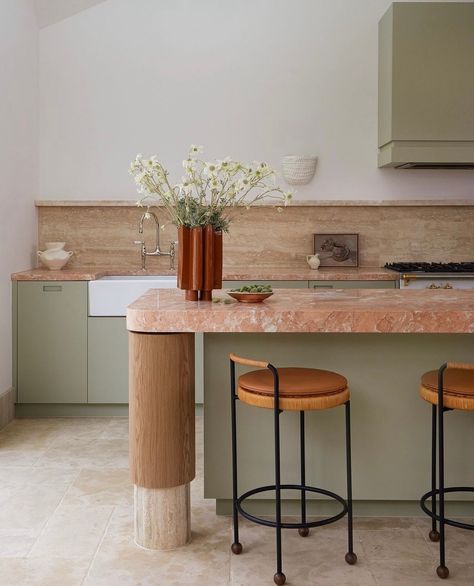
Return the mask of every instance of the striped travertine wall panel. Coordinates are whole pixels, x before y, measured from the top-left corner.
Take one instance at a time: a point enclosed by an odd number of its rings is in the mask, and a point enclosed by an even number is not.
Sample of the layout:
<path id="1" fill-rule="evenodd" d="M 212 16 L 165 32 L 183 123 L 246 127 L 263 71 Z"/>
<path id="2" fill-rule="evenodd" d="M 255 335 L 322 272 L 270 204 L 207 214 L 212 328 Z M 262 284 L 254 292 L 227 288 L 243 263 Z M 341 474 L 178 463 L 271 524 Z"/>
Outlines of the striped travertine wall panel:
<path id="1" fill-rule="evenodd" d="M 359 266 L 381 266 L 388 261 L 402 260 L 413 261 L 461 261 L 474 259 L 474 206 L 399 206 L 371 206 L 351 205 L 305 206 L 286 207 L 281 213 L 268 206 L 234 210 L 230 233 L 224 236 L 224 264 L 228 267 L 253 267 L 306 268 L 305 255 L 312 252 L 312 234 L 317 233 L 359 233 Z M 106 266 L 136 268 L 140 266 L 139 247 L 132 242 L 139 239 L 138 224 L 142 210 L 135 207 L 91 206 L 74 206 L 38 207 L 39 236 L 39 249 L 43 249 L 44 242 L 62 240 L 67 241 L 67 249 L 76 252 L 68 266 Z M 160 233 L 162 249 L 167 250 L 169 241 L 176 238 L 176 228 L 168 224 Z M 169 258 L 147 258 L 147 268 L 168 269 Z M 154 227 L 150 220 L 144 232 L 151 248 L 154 242 Z M 164 210 L 156 209 L 160 222 L 167 223 Z"/>

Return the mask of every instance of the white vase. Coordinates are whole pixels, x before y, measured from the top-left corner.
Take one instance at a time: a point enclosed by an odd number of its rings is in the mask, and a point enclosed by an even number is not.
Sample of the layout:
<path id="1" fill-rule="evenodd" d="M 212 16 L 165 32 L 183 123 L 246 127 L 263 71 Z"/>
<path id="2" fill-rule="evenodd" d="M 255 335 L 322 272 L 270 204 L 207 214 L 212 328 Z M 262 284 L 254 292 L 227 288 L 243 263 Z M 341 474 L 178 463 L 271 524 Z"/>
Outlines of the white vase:
<path id="1" fill-rule="evenodd" d="M 319 254 L 316 254 L 312 255 L 308 255 L 306 256 L 306 260 L 311 269 L 316 270 L 318 269 L 320 265 L 321 260 L 320 262 Z"/>

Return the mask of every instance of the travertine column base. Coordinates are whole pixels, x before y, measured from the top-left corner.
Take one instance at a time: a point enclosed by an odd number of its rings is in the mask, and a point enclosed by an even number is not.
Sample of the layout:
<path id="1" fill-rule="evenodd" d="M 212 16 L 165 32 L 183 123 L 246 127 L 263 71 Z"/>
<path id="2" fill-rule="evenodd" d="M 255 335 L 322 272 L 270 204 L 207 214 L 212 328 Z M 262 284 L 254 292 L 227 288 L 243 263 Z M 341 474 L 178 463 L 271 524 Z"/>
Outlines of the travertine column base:
<path id="1" fill-rule="evenodd" d="M 190 511 L 190 483 L 171 488 L 146 488 L 134 485 L 135 519 L 134 535 L 136 544 L 147 549 L 162 550 L 168 550 L 180 547 L 189 542 L 191 538 Z"/>

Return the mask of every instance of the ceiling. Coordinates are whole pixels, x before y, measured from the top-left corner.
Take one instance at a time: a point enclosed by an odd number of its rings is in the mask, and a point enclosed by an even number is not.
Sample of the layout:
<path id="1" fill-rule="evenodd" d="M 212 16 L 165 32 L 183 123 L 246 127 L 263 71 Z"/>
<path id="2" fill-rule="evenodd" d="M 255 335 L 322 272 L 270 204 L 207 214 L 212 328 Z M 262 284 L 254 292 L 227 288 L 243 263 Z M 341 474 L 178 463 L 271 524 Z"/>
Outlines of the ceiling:
<path id="1" fill-rule="evenodd" d="M 105 1 L 106 0 L 34 0 L 38 23 L 39 27 L 42 28 L 58 22 L 80 12 Z"/>

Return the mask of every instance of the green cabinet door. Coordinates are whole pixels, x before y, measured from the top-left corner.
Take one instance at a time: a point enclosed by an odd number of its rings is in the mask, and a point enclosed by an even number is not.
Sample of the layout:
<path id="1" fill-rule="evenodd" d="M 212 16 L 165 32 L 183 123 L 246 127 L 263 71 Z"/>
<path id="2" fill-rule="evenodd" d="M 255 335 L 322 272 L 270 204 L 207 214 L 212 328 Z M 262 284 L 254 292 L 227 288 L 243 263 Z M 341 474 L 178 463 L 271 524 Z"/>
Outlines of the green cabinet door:
<path id="1" fill-rule="evenodd" d="M 310 281 L 309 284 L 310 288 L 319 289 L 349 289 L 353 288 L 366 289 L 377 289 L 396 288 L 396 281 L 376 280 L 362 280 L 358 281 L 354 280 L 341 280 L 333 281 L 319 280 L 317 281 Z"/>
<path id="2" fill-rule="evenodd" d="M 128 404 L 128 334 L 125 317 L 88 317 L 88 384 L 87 403 L 92 404 Z M 196 403 L 203 404 L 203 334 L 195 333 L 195 347 Z"/>
<path id="3" fill-rule="evenodd" d="M 86 403 L 87 399 L 87 282 L 60 282 L 46 281 L 44 282 L 19 282 L 17 294 L 18 329 L 17 338 L 17 365 L 18 403 Z"/>
<path id="4" fill-rule="evenodd" d="M 122 404 L 128 403 L 128 334 L 125 317 L 89 317 L 88 322 L 88 403 L 111 404 L 117 403 Z"/>

